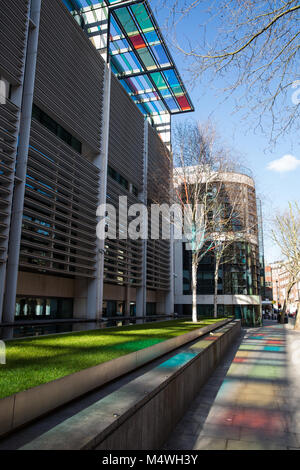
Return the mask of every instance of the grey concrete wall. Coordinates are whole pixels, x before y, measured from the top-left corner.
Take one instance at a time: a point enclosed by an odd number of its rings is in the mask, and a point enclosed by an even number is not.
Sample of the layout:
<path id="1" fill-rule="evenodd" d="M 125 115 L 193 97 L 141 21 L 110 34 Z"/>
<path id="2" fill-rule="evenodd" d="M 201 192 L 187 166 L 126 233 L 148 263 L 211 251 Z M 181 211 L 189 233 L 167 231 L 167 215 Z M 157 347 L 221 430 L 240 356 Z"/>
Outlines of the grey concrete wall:
<path id="1" fill-rule="evenodd" d="M 176 352 L 174 356 L 163 362 L 146 373 L 141 375 L 112 393 L 48 431 L 22 448 L 26 450 L 85 450 L 89 449 L 104 450 L 147 450 L 160 449 L 171 432 L 216 366 L 229 345 L 240 331 L 240 321 L 235 321 L 218 330 L 214 335 L 210 335 L 191 345 L 185 347 Z"/>
<path id="2" fill-rule="evenodd" d="M 149 400 L 144 404 L 98 444 L 95 448 L 97 450 L 151 450 L 160 449 L 203 385 L 216 367 L 229 346 L 237 335 L 240 329 L 240 322 L 235 324 L 216 340 L 211 342 L 208 347 L 202 350 L 195 359 L 190 361 L 187 366 L 176 372 L 166 379 L 153 393 Z"/>

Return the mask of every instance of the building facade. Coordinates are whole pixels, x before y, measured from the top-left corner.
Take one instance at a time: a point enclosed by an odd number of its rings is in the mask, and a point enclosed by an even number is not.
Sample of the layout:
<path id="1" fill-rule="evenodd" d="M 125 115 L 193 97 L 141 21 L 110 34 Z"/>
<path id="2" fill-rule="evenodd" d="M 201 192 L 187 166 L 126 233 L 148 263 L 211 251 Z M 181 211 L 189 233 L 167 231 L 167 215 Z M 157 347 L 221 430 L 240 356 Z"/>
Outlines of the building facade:
<path id="1" fill-rule="evenodd" d="M 290 275 L 287 270 L 283 261 L 279 261 L 270 264 L 267 268 L 270 273 L 269 278 L 272 280 L 270 281 L 274 303 L 274 307 L 278 310 L 283 308 L 285 301 L 286 303 L 286 312 L 290 314 L 296 313 L 298 306 L 300 298 L 300 282 L 296 282 L 292 287 L 288 296 L 289 285 L 291 280 Z"/>
<path id="2" fill-rule="evenodd" d="M 245 325 L 261 325 L 261 270 L 260 257 L 263 253 L 259 243 L 259 230 L 257 212 L 257 203 L 254 180 L 249 175 L 230 172 L 219 174 L 226 192 L 226 187 L 230 188 L 230 192 L 237 194 L 240 203 L 236 209 L 238 216 L 234 218 L 233 232 L 246 234 L 244 239 L 239 236 L 237 241 L 229 247 L 230 251 L 229 261 L 219 265 L 217 302 L 219 315 L 233 315 L 237 318 L 241 318 Z M 191 315 L 192 305 L 192 252 L 187 248 L 187 244 L 175 239 L 174 257 L 175 269 L 175 311 L 179 314 Z M 198 267 L 197 300 L 199 315 L 213 315 L 214 309 L 214 282 L 215 262 L 214 251 L 210 250 L 202 258 Z"/>
<path id="3" fill-rule="evenodd" d="M 0 116 L 0 326 L 3 336 L 47 333 L 92 327 L 101 317 L 141 316 L 173 313 L 173 286 L 171 281 L 172 253 L 170 242 L 133 240 L 120 236 L 115 239 L 99 240 L 96 235 L 97 207 L 107 202 L 118 207 L 119 196 L 127 197 L 128 206 L 141 202 L 147 203 L 163 201 L 165 197 L 157 187 L 155 175 L 160 174 L 161 186 L 168 186 L 171 174 L 170 143 L 171 115 L 194 110 L 147 2 L 46 0 L 16 0 L 13 7 L 7 2 L 1 5 L 0 52 L 0 77 L 1 89 Z"/>

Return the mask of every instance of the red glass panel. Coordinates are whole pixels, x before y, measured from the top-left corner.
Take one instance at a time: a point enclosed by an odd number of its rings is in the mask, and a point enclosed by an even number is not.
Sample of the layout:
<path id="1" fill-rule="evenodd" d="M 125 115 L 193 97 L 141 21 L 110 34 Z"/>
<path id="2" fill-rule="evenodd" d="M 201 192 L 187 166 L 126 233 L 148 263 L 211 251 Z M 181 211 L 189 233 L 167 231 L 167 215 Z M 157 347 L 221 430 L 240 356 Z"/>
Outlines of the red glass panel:
<path id="1" fill-rule="evenodd" d="M 188 101 L 186 97 L 184 96 L 180 96 L 182 97 L 176 97 L 177 100 L 179 105 L 182 110 L 186 110 L 191 109 L 191 106 L 190 106 Z"/>
<path id="2" fill-rule="evenodd" d="M 139 33 L 138 35 L 130 36 L 130 39 L 135 49 L 139 49 L 147 47 L 143 40 L 142 36 Z"/>

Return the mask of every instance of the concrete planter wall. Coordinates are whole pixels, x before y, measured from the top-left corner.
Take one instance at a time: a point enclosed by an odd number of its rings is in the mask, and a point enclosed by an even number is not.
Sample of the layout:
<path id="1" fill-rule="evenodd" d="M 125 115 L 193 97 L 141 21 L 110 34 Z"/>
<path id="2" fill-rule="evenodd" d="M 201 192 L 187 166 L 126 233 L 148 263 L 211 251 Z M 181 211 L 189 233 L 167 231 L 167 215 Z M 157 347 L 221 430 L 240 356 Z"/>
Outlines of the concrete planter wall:
<path id="1" fill-rule="evenodd" d="M 59 424 L 21 448 L 23 450 L 121 450 L 160 449 L 201 388 L 213 371 L 228 348 L 240 331 L 240 321 L 235 321 L 221 328 L 213 336 L 209 335 L 193 344 L 182 347 L 171 357 L 135 379 Z"/>
<path id="2" fill-rule="evenodd" d="M 18 393 L 0 400 L 0 436 L 4 435 L 30 422 L 35 419 L 44 415 L 80 396 L 121 376 L 171 351 L 212 331 L 229 322 L 229 320 L 224 320 L 165 341 L 152 346 L 75 373 L 36 387 Z"/>

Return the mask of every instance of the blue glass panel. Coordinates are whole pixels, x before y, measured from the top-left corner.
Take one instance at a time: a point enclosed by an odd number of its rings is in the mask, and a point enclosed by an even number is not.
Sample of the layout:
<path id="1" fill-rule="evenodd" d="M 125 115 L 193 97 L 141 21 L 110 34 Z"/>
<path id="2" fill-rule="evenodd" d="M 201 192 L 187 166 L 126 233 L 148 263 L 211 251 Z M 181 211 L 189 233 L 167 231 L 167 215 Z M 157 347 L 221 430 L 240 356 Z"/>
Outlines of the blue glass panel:
<path id="1" fill-rule="evenodd" d="M 122 35 L 121 31 L 113 16 L 111 14 L 110 19 L 110 32 L 111 36 L 115 36 Z"/>
<path id="2" fill-rule="evenodd" d="M 132 93 L 132 90 L 129 86 L 125 80 L 120 80 L 121 83 L 127 92 L 128 93 Z"/>
<path id="3" fill-rule="evenodd" d="M 136 65 L 135 66 L 134 68 L 139 68 L 137 69 L 142 70 L 142 66 L 141 65 L 138 61 L 138 60 L 133 52 L 128 53 L 130 54 L 132 62 Z"/>
<path id="4" fill-rule="evenodd" d="M 148 32 L 144 34 L 145 38 L 148 43 L 157 42 L 159 41 L 159 38 L 156 32 L 155 31 L 152 31 Z"/>
<path id="5" fill-rule="evenodd" d="M 152 49 L 157 59 L 158 63 L 162 66 L 170 63 L 168 58 L 165 52 L 163 47 L 159 43 L 159 45 L 152 46 Z"/>
<path id="6" fill-rule="evenodd" d="M 164 97 L 172 97 L 171 93 L 169 89 L 163 89 L 161 90 L 160 91 L 161 95 Z"/>
<path id="7" fill-rule="evenodd" d="M 140 111 L 145 115 L 147 114 L 147 113 L 143 105 L 139 104 L 137 105 Z"/>
<path id="8" fill-rule="evenodd" d="M 151 82 L 147 76 L 141 76 L 137 77 L 138 81 L 140 84 L 141 89 L 152 89 L 153 87 L 152 83 Z"/>
<path id="9" fill-rule="evenodd" d="M 168 70 L 163 72 L 167 80 L 172 87 L 178 85 L 179 85 L 178 79 L 177 78 L 173 70 Z"/>
<path id="10" fill-rule="evenodd" d="M 165 101 L 170 110 L 178 110 L 178 106 L 174 99 L 172 98 L 166 98 Z"/>

